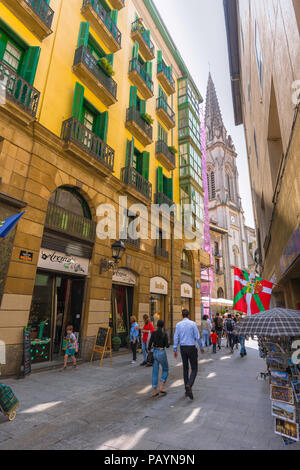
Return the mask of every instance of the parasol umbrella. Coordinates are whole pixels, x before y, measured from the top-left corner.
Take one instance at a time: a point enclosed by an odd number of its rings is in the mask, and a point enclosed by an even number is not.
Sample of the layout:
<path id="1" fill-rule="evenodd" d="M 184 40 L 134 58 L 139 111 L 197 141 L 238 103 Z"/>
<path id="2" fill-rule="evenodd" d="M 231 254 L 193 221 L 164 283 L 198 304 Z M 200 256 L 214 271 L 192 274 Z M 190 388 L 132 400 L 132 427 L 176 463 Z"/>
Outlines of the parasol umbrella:
<path id="1" fill-rule="evenodd" d="M 300 311 L 280 308 L 274 308 L 269 310 L 240 320 L 240 321 L 236 326 L 233 333 L 237 335 L 246 335 L 253 336 L 253 335 L 270 337 L 275 336 L 290 336 L 288 337 L 300 336 Z"/>

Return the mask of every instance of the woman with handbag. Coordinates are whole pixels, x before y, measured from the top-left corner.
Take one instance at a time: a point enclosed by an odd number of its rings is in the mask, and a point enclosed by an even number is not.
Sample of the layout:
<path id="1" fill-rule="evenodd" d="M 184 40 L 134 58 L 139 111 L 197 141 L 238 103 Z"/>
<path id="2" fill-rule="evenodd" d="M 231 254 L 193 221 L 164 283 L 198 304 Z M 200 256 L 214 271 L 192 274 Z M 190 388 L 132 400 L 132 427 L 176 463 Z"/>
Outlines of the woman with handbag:
<path id="1" fill-rule="evenodd" d="M 167 378 L 169 374 L 169 368 L 167 356 L 166 352 L 166 348 L 169 348 L 169 342 L 167 333 L 163 331 L 164 326 L 164 322 L 162 320 L 158 320 L 157 325 L 157 329 L 151 336 L 148 348 L 149 352 L 153 347 L 154 365 L 153 363 L 152 377 L 153 397 L 158 397 L 160 394 L 164 396 L 168 393 L 164 389 Z M 160 381 L 160 387 L 158 392 L 159 371 L 160 365 L 162 368 L 162 373 Z"/>

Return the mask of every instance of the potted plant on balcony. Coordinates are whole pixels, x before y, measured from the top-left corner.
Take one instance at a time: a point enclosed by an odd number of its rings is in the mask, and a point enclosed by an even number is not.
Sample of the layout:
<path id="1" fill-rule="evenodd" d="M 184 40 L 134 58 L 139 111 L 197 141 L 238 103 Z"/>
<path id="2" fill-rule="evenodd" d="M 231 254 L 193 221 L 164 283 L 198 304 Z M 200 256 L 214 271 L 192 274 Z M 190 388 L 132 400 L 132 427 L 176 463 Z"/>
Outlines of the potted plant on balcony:
<path id="1" fill-rule="evenodd" d="M 146 113 L 142 114 L 141 115 L 142 118 L 147 124 L 152 125 L 154 121 L 154 120 L 151 115 L 150 115 Z"/>
<path id="2" fill-rule="evenodd" d="M 116 336 L 112 338 L 112 348 L 115 352 L 119 351 L 121 344 L 121 340 L 119 336 Z"/>
<path id="3" fill-rule="evenodd" d="M 170 152 L 174 155 L 175 155 L 179 152 L 177 150 L 174 146 L 170 146 L 168 147 Z"/>
<path id="4" fill-rule="evenodd" d="M 112 77 L 115 73 L 111 64 L 105 57 L 104 57 L 100 59 L 98 63 L 99 65 L 107 76 Z"/>

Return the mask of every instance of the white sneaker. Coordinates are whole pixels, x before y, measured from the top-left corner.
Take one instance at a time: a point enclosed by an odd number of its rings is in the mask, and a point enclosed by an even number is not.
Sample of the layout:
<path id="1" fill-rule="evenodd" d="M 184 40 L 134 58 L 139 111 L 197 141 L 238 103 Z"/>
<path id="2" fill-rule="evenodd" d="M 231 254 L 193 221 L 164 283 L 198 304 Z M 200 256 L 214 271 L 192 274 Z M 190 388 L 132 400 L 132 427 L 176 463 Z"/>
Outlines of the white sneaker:
<path id="1" fill-rule="evenodd" d="M 131 364 L 136 364 L 136 361 L 132 360 L 134 361 L 131 361 Z"/>

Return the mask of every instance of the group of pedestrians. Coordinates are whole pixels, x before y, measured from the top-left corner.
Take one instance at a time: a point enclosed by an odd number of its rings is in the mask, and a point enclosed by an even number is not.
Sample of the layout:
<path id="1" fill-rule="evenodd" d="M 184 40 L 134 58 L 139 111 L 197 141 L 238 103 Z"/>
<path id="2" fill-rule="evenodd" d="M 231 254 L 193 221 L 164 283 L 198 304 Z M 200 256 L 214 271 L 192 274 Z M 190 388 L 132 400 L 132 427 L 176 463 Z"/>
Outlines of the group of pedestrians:
<path id="1" fill-rule="evenodd" d="M 221 350 L 222 346 L 222 338 L 224 334 L 227 337 L 228 345 L 232 354 L 234 351 L 234 347 L 240 343 L 241 347 L 240 353 L 243 358 L 247 354 L 245 346 L 245 336 L 235 336 L 234 330 L 239 318 L 228 314 L 225 322 L 218 312 L 211 321 L 208 316 L 204 316 L 199 329 L 195 322 L 189 320 L 189 311 L 185 309 L 182 312 L 183 319 L 176 326 L 173 346 L 174 356 L 177 360 L 179 346 L 183 367 L 183 376 L 185 388 L 185 395 L 193 401 L 193 393 L 192 389 L 198 372 L 198 350 L 196 346 L 198 344 L 202 354 L 205 354 L 205 347 L 209 348 L 212 344 L 212 352 L 216 355 L 217 349 Z M 132 364 L 135 364 L 137 360 L 137 347 L 140 330 L 142 334 L 142 345 L 143 361 L 140 365 L 142 366 L 149 365 L 148 355 L 153 354 L 152 386 L 153 390 L 153 397 L 163 396 L 166 395 L 165 386 L 169 373 L 169 368 L 167 355 L 166 351 L 169 347 L 169 340 L 168 335 L 164 330 L 164 321 L 158 320 L 156 330 L 153 325 L 148 315 L 143 316 L 144 326 L 140 329 L 135 317 L 131 316 L 131 322 L 130 339 L 133 356 Z M 161 378 L 159 382 L 159 373 L 160 367 L 162 370 Z"/>

